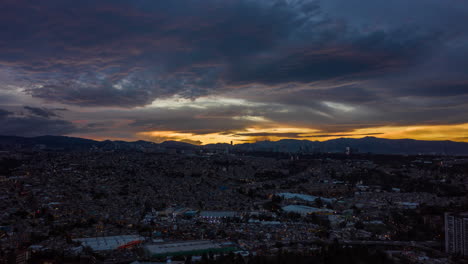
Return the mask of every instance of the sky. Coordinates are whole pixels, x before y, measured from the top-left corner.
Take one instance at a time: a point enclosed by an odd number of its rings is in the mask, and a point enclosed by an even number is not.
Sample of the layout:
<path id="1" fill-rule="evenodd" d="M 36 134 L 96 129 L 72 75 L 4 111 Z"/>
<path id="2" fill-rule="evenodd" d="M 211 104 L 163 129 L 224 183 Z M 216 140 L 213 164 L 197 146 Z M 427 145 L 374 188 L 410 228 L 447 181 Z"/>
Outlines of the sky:
<path id="1" fill-rule="evenodd" d="M 21 136 L 62 135 L 97 139 L 166 141 L 175 140 L 198 144 L 233 142 L 237 144 L 262 140 L 296 139 L 325 140 L 341 137 L 361 138 L 367 136 L 396 139 L 447 140 L 468 142 L 468 2 L 460 0 L 158 0 L 2 0 L 0 7 L 0 134 Z"/>

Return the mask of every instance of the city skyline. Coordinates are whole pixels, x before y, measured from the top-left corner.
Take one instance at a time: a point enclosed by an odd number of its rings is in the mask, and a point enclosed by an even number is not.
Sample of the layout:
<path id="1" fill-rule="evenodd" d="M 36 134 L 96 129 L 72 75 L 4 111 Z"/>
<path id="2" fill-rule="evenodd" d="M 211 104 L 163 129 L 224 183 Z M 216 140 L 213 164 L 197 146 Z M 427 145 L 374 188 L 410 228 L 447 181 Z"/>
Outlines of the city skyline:
<path id="1" fill-rule="evenodd" d="M 0 38 L 0 135 L 34 136 L 47 135 L 64 135 L 100 140 L 146 140 L 156 142 L 175 140 L 196 144 L 253 142 L 262 140 L 301 139 L 322 141 L 340 137 L 357 138 L 372 136 L 391 139 L 444 140 L 468 142 L 468 65 L 464 59 L 468 54 L 468 32 L 464 27 L 468 22 L 468 3 L 461 1 L 369 1 L 320 0 L 158 1 L 64 1 L 32 2 L 24 0 L 8 0 L 1 3 L 0 18 L 3 33 Z"/>

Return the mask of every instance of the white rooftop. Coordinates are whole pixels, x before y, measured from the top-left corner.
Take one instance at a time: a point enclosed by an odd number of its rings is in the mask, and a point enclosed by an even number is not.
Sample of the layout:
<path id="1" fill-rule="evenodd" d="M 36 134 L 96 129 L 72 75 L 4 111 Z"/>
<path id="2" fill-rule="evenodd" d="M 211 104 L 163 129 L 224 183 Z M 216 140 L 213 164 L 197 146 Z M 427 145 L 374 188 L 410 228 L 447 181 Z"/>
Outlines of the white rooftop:
<path id="1" fill-rule="evenodd" d="M 303 200 L 313 202 L 318 198 L 327 203 L 331 203 L 335 201 L 337 199 L 331 198 L 319 197 L 310 195 L 295 193 L 279 193 L 278 195 L 286 199 L 294 199 L 294 198 Z"/>
<path id="2" fill-rule="evenodd" d="M 288 205 L 281 208 L 286 212 L 293 212 L 303 214 L 311 213 L 326 212 L 333 212 L 333 210 L 328 209 L 311 207 L 307 206 L 299 205 Z"/>
<path id="3" fill-rule="evenodd" d="M 142 241 L 145 239 L 141 236 L 135 235 L 122 235 L 120 236 L 95 237 L 91 238 L 78 238 L 72 240 L 81 242 L 83 246 L 87 246 L 91 247 L 95 251 L 101 251 L 114 250 L 121 246 L 122 246 L 134 241 Z"/>
<path id="4" fill-rule="evenodd" d="M 151 254 L 165 254 L 169 253 L 182 252 L 202 250 L 212 249 L 216 248 L 220 248 L 220 245 L 208 240 L 202 240 L 200 241 L 189 241 L 169 243 L 149 245 L 145 247 Z"/>

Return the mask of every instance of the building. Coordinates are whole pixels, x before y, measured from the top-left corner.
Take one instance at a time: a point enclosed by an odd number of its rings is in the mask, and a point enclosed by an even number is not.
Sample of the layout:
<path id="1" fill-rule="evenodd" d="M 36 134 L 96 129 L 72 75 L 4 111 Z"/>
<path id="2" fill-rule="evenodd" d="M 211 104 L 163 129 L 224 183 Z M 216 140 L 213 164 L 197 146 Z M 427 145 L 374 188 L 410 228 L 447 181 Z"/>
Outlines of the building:
<path id="1" fill-rule="evenodd" d="M 400 208 L 407 209 L 415 209 L 419 207 L 419 203 L 411 202 L 397 202 L 397 203 Z"/>
<path id="2" fill-rule="evenodd" d="M 329 209 L 323 208 L 318 208 L 301 205 L 288 205 L 283 207 L 282 206 L 282 210 L 286 212 L 298 213 L 302 215 L 314 214 L 329 215 L 333 214 L 335 212 L 334 211 Z"/>
<path id="3" fill-rule="evenodd" d="M 238 250 L 237 248 L 230 244 L 226 245 L 207 240 L 199 240 L 195 241 L 186 241 L 166 243 L 147 245 L 144 247 L 145 251 L 150 258 L 157 258 L 171 256 L 203 255 L 201 254 L 206 253 L 212 252 L 215 253 L 230 252 Z"/>
<path id="4" fill-rule="evenodd" d="M 86 238 L 82 238 L 72 239 L 75 241 L 81 242 L 84 247 L 89 246 L 92 250 L 97 252 L 100 251 L 107 251 L 130 247 L 141 243 L 145 240 L 143 237 L 136 235 L 122 235 L 120 236 L 112 236 L 100 237 Z"/>
<path id="5" fill-rule="evenodd" d="M 224 219 L 233 218 L 240 215 L 237 212 L 233 211 L 201 211 L 199 215 L 200 218 L 207 220 L 219 220 Z"/>
<path id="6" fill-rule="evenodd" d="M 331 198 L 319 197 L 310 195 L 295 193 L 280 193 L 277 195 L 285 199 L 297 199 L 306 201 L 310 202 L 314 202 L 318 199 L 319 199 L 323 202 L 329 204 L 331 204 L 337 200 L 335 198 Z"/>
<path id="7" fill-rule="evenodd" d="M 16 264 L 27 264 L 30 257 L 30 252 L 27 250 L 23 250 L 19 252 L 16 257 Z"/>
<path id="8" fill-rule="evenodd" d="M 445 245 L 447 253 L 455 254 L 459 254 L 464 256 L 468 256 L 468 212 L 466 213 L 445 213 Z"/>

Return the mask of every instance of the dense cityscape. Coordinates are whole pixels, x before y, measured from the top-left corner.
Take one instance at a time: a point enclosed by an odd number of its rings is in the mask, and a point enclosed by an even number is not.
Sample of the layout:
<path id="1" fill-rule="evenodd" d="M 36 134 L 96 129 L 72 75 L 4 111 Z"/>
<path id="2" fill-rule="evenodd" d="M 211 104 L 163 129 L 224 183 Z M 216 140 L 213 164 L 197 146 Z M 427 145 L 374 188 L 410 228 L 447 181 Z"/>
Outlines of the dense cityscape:
<path id="1" fill-rule="evenodd" d="M 0 0 L 0 264 L 437 264 L 468 264 L 468 0 L 23 0 Z"/>
<path id="2" fill-rule="evenodd" d="M 91 149 L 87 151 L 51 150 L 44 146 L 26 147 L 17 145 L 0 152 L 1 167 L 0 263 L 158 263 L 171 261 L 175 263 L 446 263 L 462 263 L 468 252 L 467 243 L 468 200 L 468 158 L 451 156 L 362 154 L 345 149 L 340 153 L 239 152 L 228 146 L 216 149 L 199 148 L 194 151 L 170 147 L 138 150 L 108 149 Z"/>

